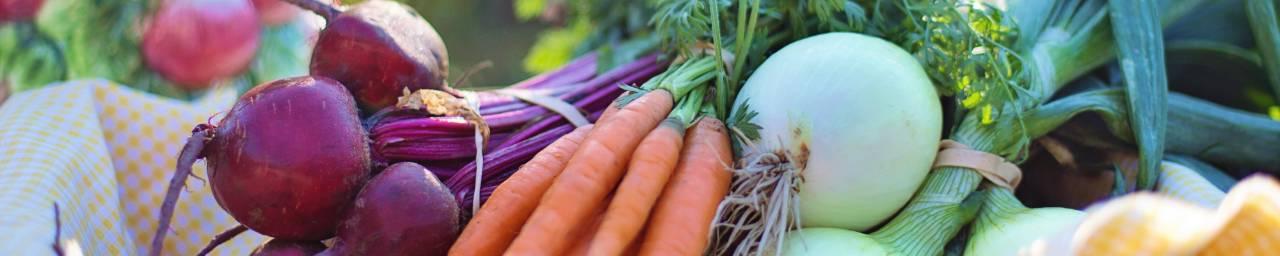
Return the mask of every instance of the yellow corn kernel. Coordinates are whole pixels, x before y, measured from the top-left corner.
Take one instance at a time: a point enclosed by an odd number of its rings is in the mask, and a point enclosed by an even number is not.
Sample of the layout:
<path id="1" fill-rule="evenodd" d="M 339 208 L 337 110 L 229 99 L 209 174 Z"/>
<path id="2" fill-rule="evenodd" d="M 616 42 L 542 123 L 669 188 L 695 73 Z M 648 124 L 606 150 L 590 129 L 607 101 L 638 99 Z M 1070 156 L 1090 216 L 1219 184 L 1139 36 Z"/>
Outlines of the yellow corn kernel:
<path id="1" fill-rule="evenodd" d="M 1199 250 L 1209 239 L 1207 222 L 1211 220 L 1213 213 L 1208 209 L 1159 195 L 1144 193 L 1140 193 L 1120 198 L 1089 210 L 1090 214 L 1082 223 L 1072 238 L 1071 246 L 1073 255 L 1190 255 Z"/>
<path id="2" fill-rule="evenodd" d="M 1261 176 L 1255 176 L 1246 179 L 1232 188 L 1223 201 L 1218 213 L 1217 233 L 1212 240 L 1198 255 L 1273 255 L 1280 251 L 1280 187 L 1273 178 Z"/>

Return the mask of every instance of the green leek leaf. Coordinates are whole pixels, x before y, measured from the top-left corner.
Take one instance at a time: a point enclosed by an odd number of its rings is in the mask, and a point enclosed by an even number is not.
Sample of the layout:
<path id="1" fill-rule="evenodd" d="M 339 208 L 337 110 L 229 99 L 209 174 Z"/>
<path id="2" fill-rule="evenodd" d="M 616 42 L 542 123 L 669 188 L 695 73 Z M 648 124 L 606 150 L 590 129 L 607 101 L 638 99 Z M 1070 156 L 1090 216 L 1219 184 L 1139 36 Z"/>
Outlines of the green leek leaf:
<path id="1" fill-rule="evenodd" d="M 1265 71 L 1256 53 L 1229 43 L 1203 40 L 1179 40 L 1166 42 L 1166 67 L 1170 91 L 1183 93 L 1229 107 L 1259 113 L 1266 113 L 1267 107 L 1277 104 L 1272 96 Z"/>
<path id="2" fill-rule="evenodd" d="M 1247 15 L 1254 33 L 1258 50 L 1265 68 L 1266 68 L 1273 93 L 1280 99 L 1280 19 L 1277 15 L 1276 4 L 1274 0 L 1247 0 Z"/>
<path id="3" fill-rule="evenodd" d="M 1108 4 L 1120 64 L 1124 73 L 1130 122 L 1133 126 L 1140 159 L 1137 187 L 1141 189 L 1152 189 L 1156 183 L 1160 162 L 1163 157 L 1165 129 L 1167 122 L 1167 99 L 1168 89 L 1164 58 L 1164 50 L 1161 21 L 1155 0 L 1111 0 Z"/>

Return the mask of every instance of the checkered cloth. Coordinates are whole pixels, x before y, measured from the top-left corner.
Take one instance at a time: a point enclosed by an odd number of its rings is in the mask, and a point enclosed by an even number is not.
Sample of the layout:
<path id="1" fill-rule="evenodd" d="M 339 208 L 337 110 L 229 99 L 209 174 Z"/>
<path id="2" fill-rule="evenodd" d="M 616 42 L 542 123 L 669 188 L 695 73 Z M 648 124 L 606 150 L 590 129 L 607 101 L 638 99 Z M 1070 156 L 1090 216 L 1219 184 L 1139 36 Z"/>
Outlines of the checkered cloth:
<path id="1" fill-rule="evenodd" d="M 0 106 L 0 252 L 7 255 L 51 255 L 55 228 L 53 204 L 58 204 L 61 211 L 61 244 L 78 244 L 86 255 L 139 255 L 145 253 L 153 236 L 160 203 L 176 163 L 177 154 L 194 125 L 205 121 L 210 115 L 228 108 L 236 99 L 235 91 L 230 88 L 216 89 L 195 103 L 160 98 L 101 80 L 85 80 L 68 82 L 14 95 Z M 206 183 L 191 178 L 179 202 L 165 249 L 165 255 L 193 255 L 216 234 L 233 226 L 235 221 L 219 208 Z M 250 231 L 221 246 L 214 255 L 245 255 L 268 238 Z M 205 176 L 204 165 L 199 161 L 194 168 L 194 174 Z"/>

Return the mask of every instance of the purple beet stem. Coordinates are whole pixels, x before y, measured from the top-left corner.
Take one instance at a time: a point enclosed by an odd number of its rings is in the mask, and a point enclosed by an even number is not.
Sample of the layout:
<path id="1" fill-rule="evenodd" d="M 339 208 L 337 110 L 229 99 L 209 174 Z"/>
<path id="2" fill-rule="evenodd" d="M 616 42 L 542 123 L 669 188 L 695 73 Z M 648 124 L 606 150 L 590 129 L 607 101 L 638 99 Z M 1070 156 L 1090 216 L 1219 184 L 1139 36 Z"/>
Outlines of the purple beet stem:
<path id="1" fill-rule="evenodd" d="M 465 160 L 474 156 L 473 129 L 469 123 L 459 117 L 424 117 L 423 114 L 404 111 L 393 111 L 379 115 L 370 130 L 377 156 L 394 161 L 410 161 L 421 162 L 433 167 L 428 169 L 441 178 L 452 191 L 460 205 L 469 205 L 474 194 L 475 162 Z M 480 92 L 481 113 L 493 132 L 485 157 L 486 169 L 482 178 L 481 201 L 485 201 L 497 186 L 545 147 L 574 129 L 563 117 L 539 106 L 527 103 L 509 96 L 488 92 Z M 509 87 L 538 91 L 567 101 L 586 113 L 594 120 L 624 91 L 618 86 L 624 84 L 633 85 L 641 83 L 665 69 L 666 64 L 658 62 L 657 55 L 651 55 L 596 76 L 596 55 L 587 55 L 577 59 L 558 70 L 531 78 Z M 466 161 L 465 165 L 455 167 L 461 161 Z M 466 212 L 472 207 L 460 207 Z"/>

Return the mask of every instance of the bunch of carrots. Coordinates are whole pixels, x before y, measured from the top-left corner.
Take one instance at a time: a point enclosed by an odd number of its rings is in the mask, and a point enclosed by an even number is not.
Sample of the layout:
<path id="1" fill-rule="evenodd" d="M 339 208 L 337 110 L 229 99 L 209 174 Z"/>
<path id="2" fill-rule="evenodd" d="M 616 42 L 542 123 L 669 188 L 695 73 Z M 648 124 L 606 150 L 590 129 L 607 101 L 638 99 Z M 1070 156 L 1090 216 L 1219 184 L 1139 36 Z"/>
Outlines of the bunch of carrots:
<path id="1" fill-rule="evenodd" d="M 608 255 L 668 253 L 683 255 L 701 255 L 707 246 L 710 229 L 720 203 L 730 186 L 732 154 L 726 125 L 713 116 L 714 110 L 710 104 L 703 106 L 708 81 L 716 63 L 709 58 L 686 60 L 623 96 L 606 110 L 596 124 L 580 127 L 552 143 L 500 185 L 470 222 L 450 250 L 449 255 Z"/>

